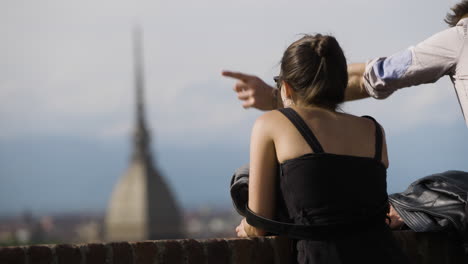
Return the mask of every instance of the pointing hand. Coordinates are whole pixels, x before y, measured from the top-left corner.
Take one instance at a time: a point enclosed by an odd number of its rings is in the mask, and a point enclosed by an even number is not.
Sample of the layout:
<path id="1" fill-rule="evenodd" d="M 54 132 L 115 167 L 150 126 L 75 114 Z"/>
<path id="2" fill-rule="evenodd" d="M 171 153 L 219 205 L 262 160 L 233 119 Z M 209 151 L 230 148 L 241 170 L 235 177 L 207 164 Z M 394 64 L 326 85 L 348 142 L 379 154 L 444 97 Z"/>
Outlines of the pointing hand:
<path id="1" fill-rule="evenodd" d="M 277 90 L 264 82 L 263 80 L 256 76 L 246 74 L 238 72 L 224 71 L 222 73 L 223 77 L 224 76 L 233 78 L 238 80 L 237 81 L 233 89 L 237 94 L 239 100 L 243 101 L 242 106 L 245 108 L 256 108 L 260 110 L 271 110 L 277 108 Z"/>

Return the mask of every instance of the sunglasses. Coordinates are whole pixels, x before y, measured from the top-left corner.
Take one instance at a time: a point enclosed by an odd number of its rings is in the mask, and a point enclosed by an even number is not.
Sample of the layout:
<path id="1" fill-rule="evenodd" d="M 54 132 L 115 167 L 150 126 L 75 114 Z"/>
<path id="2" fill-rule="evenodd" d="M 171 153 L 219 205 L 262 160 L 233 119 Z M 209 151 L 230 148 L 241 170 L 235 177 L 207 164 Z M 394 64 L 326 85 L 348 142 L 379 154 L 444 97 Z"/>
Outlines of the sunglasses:
<path id="1" fill-rule="evenodd" d="M 281 87 L 282 80 L 281 76 L 274 76 L 273 78 L 274 82 L 275 80 L 276 86 L 279 90 Z"/>

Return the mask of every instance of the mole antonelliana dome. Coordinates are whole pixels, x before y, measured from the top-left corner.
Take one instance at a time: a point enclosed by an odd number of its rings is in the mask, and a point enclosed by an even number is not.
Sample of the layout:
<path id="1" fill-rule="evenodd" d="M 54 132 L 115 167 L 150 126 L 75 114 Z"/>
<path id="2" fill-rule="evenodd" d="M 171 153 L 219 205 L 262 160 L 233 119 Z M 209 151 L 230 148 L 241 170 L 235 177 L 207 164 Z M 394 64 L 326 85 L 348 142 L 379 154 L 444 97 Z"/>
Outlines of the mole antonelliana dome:
<path id="1" fill-rule="evenodd" d="M 134 45 L 136 104 L 136 125 L 134 139 L 132 159 L 126 172 L 115 186 L 109 203 L 105 220 L 105 235 L 107 241 L 129 241 L 155 239 L 171 239 L 183 237 L 182 226 L 182 217 L 174 197 L 166 183 L 153 164 L 150 148 L 150 138 L 146 126 L 144 112 L 144 98 L 143 93 L 144 83 L 141 46 L 141 34 L 139 29 L 134 29 Z"/>

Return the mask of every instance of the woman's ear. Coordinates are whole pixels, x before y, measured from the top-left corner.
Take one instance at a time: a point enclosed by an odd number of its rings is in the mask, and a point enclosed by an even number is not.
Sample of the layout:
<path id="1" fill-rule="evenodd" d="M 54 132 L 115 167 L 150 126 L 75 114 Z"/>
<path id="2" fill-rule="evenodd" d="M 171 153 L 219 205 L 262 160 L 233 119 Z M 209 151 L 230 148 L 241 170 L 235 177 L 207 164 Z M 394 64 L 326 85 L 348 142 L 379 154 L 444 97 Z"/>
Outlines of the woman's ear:
<path id="1" fill-rule="evenodd" d="M 292 88 L 287 82 L 283 81 L 283 87 L 286 98 L 292 98 L 294 93 L 293 89 Z"/>

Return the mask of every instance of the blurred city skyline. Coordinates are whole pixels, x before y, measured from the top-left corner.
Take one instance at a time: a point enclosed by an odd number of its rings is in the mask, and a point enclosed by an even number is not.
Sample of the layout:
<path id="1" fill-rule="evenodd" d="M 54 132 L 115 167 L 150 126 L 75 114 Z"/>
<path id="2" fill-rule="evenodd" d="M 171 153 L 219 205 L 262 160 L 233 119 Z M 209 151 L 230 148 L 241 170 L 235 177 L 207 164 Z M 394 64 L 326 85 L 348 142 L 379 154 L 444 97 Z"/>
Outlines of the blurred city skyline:
<path id="1" fill-rule="evenodd" d="M 205 206 L 230 207 L 229 182 L 233 170 L 247 162 L 251 126 L 261 111 L 242 109 L 232 89 L 235 81 L 221 77 L 221 70 L 236 70 L 258 75 L 269 83 L 278 71 L 278 63 L 285 48 L 302 33 L 330 33 L 337 37 L 350 63 L 361 62 L 376 56 L 386 56 L 412 45 L 447 27 L 442 19 L 456 1 L 386 1 L 382 0 L 332 1 L 248 1 L 224 2 L 208 0 L 194 2 L 170 1 L 35 1 L 0 1 L 0 32 L 3 37 L 0 53 L 0 215 L 18 214 L 26 210 L 36 213 L 46 212 L 105 211 L 111 191 L 128 164 L 134 115 L 131 29 L 136 23 L 142 26 L 144 33 L 146 85 L 146 100 L 155 163 L 169 183 L 184 209 Z M 371 99 L 345 104 L 342 109 L 353 114 L 373 116 L 385 127 L 390 160 L 388 179 L 389 192 L 401 191 L 413 180 L 429 174 L 452 169 L 468 171 L 468 144 L 465 124 L 450 79 L 445 77 L 436 83 L 398 91 L 387 100 L 379 101 Z"/>

